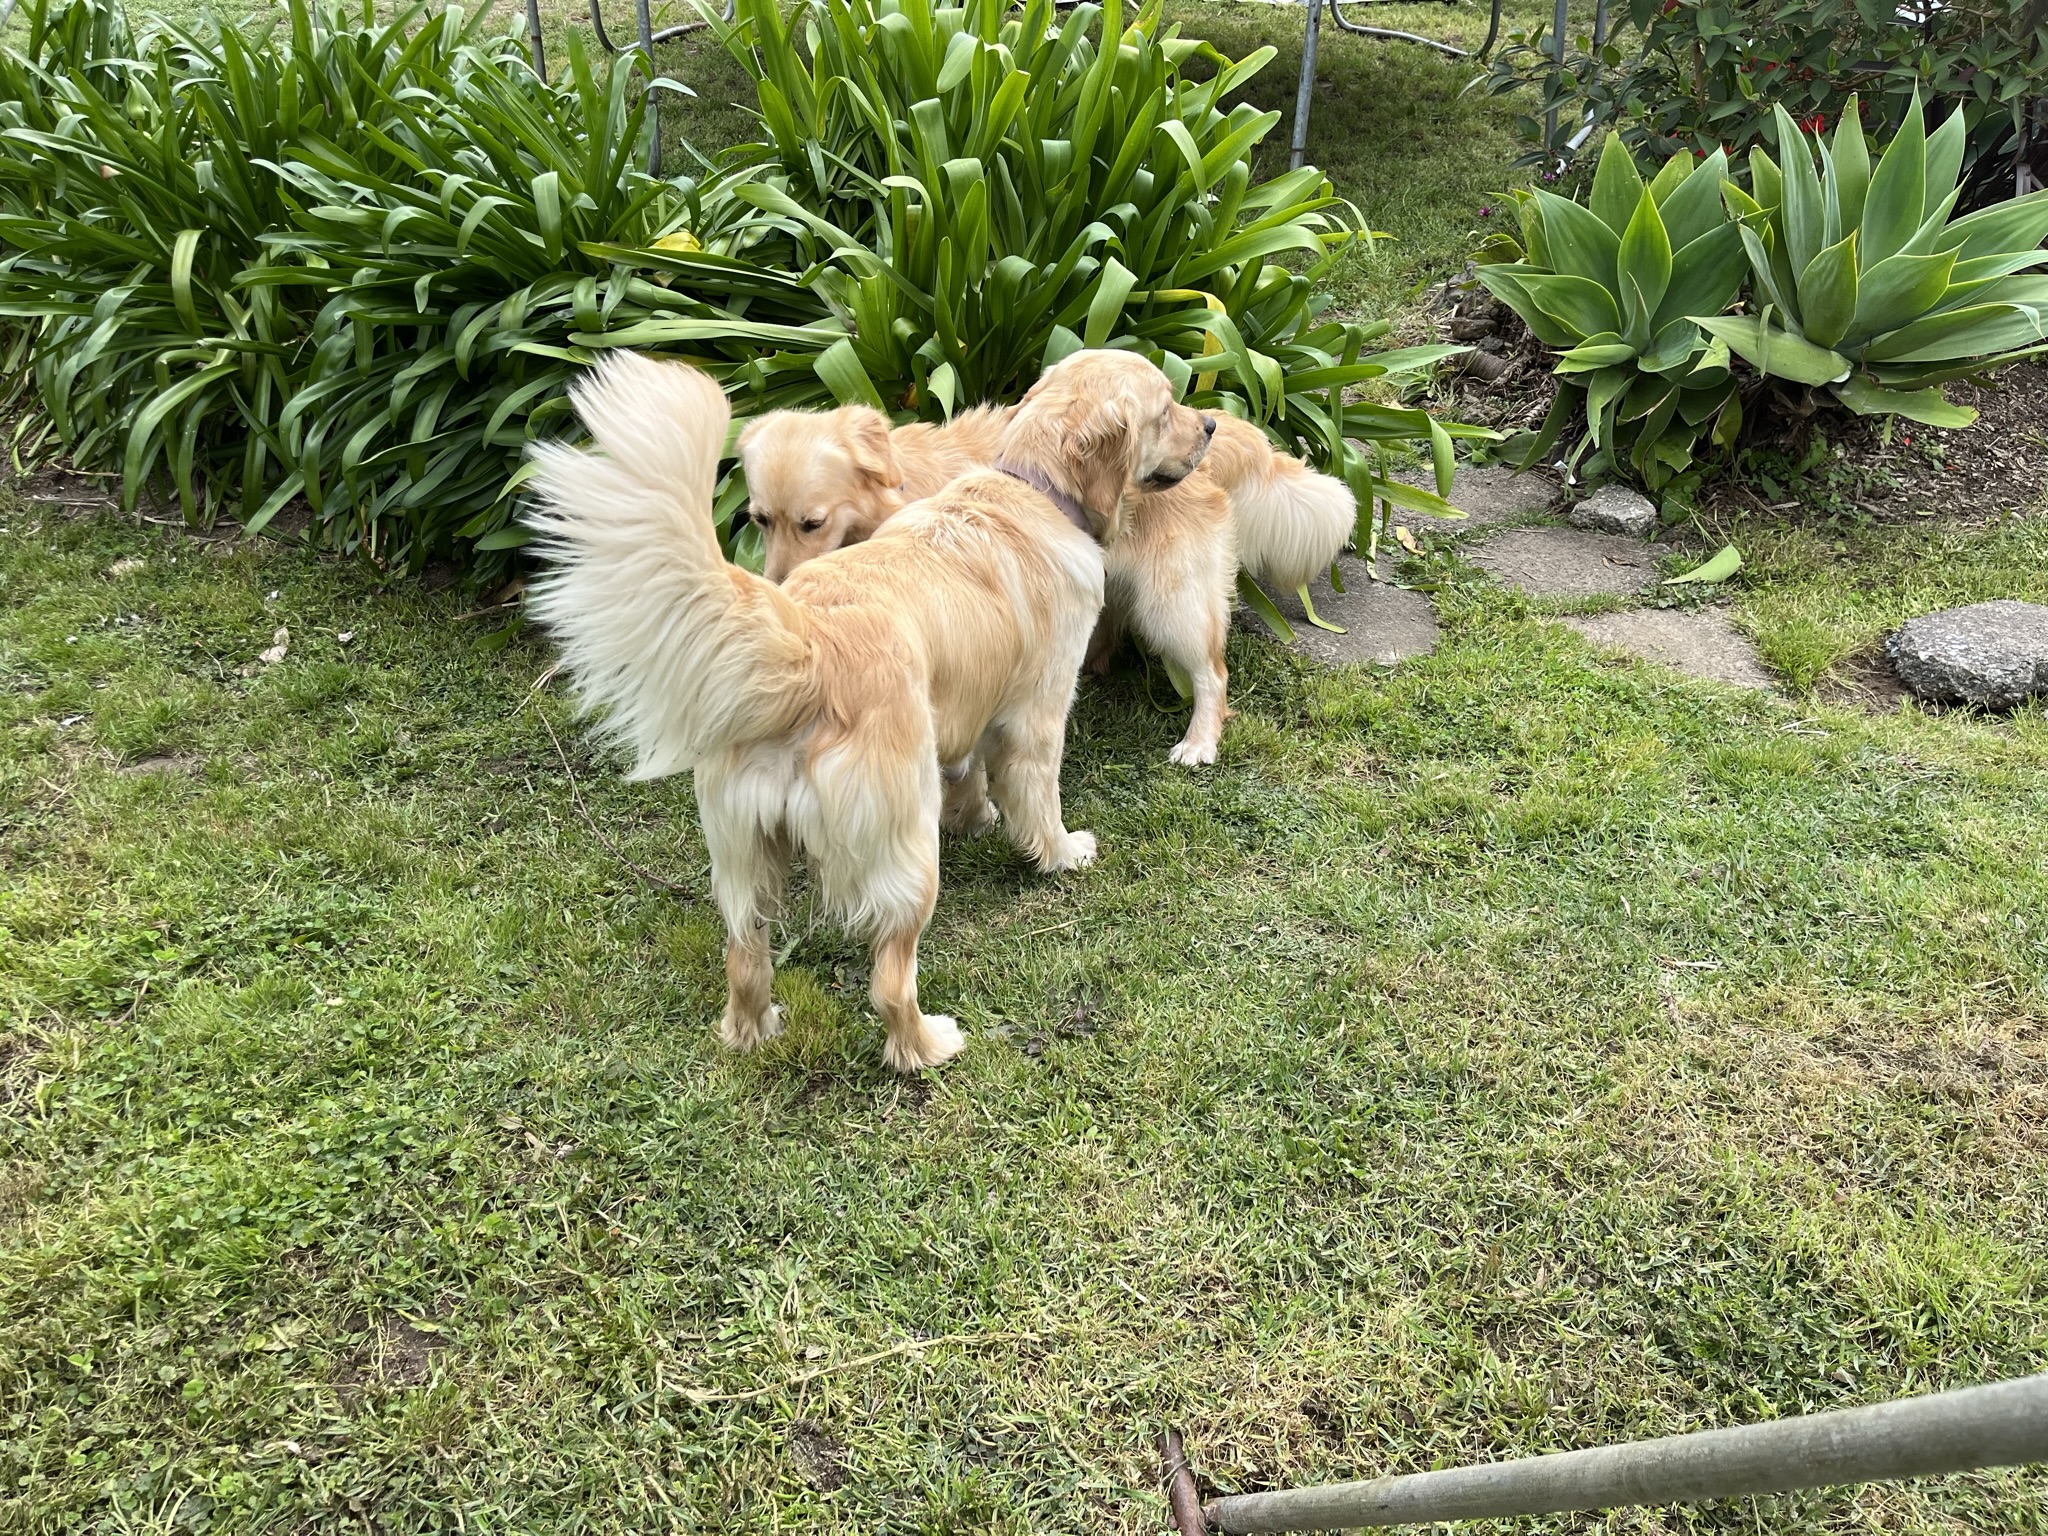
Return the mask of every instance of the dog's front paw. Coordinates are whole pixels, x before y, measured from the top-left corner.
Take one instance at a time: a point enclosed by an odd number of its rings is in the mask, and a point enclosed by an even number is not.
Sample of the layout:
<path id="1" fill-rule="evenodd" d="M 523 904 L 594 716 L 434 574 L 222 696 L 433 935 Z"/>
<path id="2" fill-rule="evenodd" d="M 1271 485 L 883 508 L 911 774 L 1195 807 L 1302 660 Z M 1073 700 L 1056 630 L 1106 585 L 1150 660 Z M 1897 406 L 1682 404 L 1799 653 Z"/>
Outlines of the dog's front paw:
<path id="1" fill-rule="evenodd" d="M 1097 857 L 1097 840 L 1093 834 L 1085 831 L 1065 832 L 1040 865 L 1045 873 L 1060 873 L 1084 868 L 1094 863 Z"/>
<path id="2" fill-rule="evenodd" d="M 729 1002 L 720 1026 L 720 1038 L 727 1047 L 742 1052 L 750 1051 L 780 1035 L 785 1027 L 782 1006 L 775 1003 L 758 1016 L 738 1012 Z"/>
<path id="3" fill-rule="evenodd" d="M 966 1041 L 955 1018 L 943 1015 L 921 1015 L 920 1031 L 914 1037 L 902 1038 L 893 1033 L 885 1040 L 884 1061 L 891 1069 L 906 1075 L 942 1065 L 964 1050 Z"/>
<path id="4" fill-rule="evenodd" d="M 1168 756 L 1171 763 L 1182 766 L 1203 766 L 1212 764 L 1217 760 L 1218 748 L 1214 741 L 1200 741 L 1191 737 L 1183 739 L 1170 750 Z"/>

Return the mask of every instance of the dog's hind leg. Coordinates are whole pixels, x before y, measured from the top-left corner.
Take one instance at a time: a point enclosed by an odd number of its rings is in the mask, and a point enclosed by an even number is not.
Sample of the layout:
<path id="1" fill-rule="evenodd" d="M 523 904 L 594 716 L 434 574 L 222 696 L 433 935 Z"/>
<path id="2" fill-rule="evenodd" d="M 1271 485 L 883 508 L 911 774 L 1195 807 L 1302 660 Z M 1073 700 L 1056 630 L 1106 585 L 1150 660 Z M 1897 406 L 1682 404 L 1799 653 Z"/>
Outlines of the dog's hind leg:
<path id="1" fill-rule="evenodd" d="M 1103 608 L 1091 637 L 1083 665 L 1085 670 L 1094 675 L 1107 675 L 1124 638 L 1124 614 L 1113 597 Z"/>
<path id="2" fill-rule="evenodd" d="M 729 918 L 726 957 L 728 1000 L 719 1031 L 722 1042 L 734 1050 L 749 1051 L 779 1035 L 784 1027 L 781 1006 L 771 1001 L 773 965 L 769 942 L 769 918 L 764 914 L 755 914 L 734 925 Z"/>
<path id="3" fill-rule="evenodd" d="M 739 1051 L 751 1050 L 782 1033 L 782 1009 L 771 1000 L 773 964 L 769 924 L 780 908 L 791 852 L 786 839 L 724 813 L 700 773 L 699 791 L 707 843 L 711 854 L 713 893 L 727 925 L 726 969 L 729 995 L 719 1034 L 724 1044 Z"/>
<path id="4" fill-rule="evenodd" d="M 990 799 L 987 767 L 979 754 L 972 755 L 942 770 L 942 789 L 941 828 L 948 833 L 972 837 L 982 836 L 996 825 L 999 814 Z"/>
<path id="5" fill-rule="evenodd" d="M 898 1073 L 908 1074 L 939 1065 L 965 1048 L 959 1025 L 950 1016 L 922 1014 L 917 991 L 917 947 L 934 910 L 940 883 L 937 834 L 927 807 L 918 815 L 906 804 L 894 808 L 911 814 L 892 818 L 885 810 L 876 820 L 885 826 L 894 820 L 893 834 L 872 847 L 861 871 L 859 904 L 873 924 L 870 1001 L 886 1027 L 884 1062 Z"/>
<path id="6" fill-rule="evenodd" d="M 876 939 L 872 955 L 871 1001 L 887 1027 L 883 1061 L 898 1073 L 910 1074 L 942 1064 L 964 1050 L 965 1041 L 956 1019 L 943 1015 L 925 1015 L 920 1010 L 917 989 L 917 945 L 932 908 L 929 902 L 918 919 L 888 928 Z M 937 877 L 934 869 L 932 883 L 935 896 Z"/>

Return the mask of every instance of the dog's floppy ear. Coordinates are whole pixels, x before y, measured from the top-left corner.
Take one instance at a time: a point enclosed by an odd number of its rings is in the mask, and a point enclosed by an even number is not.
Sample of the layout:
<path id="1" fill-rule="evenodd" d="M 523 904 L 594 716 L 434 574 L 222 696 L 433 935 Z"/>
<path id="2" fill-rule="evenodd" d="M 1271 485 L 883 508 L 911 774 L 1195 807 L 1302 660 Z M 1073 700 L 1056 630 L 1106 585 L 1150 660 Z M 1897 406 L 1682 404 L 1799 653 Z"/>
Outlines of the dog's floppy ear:
<path id="1" fill-rule="evenodd" d="M 890 425 L 886 417 L 871 407 L 852 406 L 840 408 L 839 414 L 844 431 L 844 440 L 855 467 L 881 484 L 892 488 L 900 486 L 906 477 L 894 446 Z"/>
<path id="2" fill-rule="evenodd" d="M 1123 391 L 1098 399 L 1077 401 L 1069 416 L 1070 468 L 1077 494 L 1083 505 L 1112 528 L 1116 525 L 1124 492 L 1131 475 L 1134 452 L 1134 410 Z"/>
<path id="3" fill-rule="evenodd" d="M 735 452 L 741 456 L 745 455 L 751 443 L 757 440 L 769 423 L 777 413 L 753 417 L 744 425 L 735 442 Z"/>

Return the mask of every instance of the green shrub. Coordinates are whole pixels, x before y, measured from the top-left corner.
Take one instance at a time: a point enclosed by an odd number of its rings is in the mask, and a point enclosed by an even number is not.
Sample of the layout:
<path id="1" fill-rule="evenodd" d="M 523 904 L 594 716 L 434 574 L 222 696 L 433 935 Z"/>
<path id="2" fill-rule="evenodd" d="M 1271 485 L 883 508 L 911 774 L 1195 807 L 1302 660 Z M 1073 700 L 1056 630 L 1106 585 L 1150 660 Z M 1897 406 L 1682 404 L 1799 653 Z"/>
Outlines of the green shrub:
<path id="1" fill-rule="evenodd" d="M 1545 430 L 1524 451 L 1530 456 L 1546 455 L 1572 417 L 1583 411 L 1586 433 L 1569 457 L 1590 475 L 1621 467 L 1653 492 L 1692 466 L 1695 444 L 1706 433 L 1725 445 L 1740 428 L 1741 405 L 1729 370 L 1727 346 L 1710 347 L 1695 316 L 1717 314 L 1734 302 L 1746 271 L 1740 233 L 1723 212 L 1724 156 L 1674 155 L 1646 186 L 1619 137 L 1609 136 L 1586 207 L 1540 189 L 1517 193 L 1523 242 L 1500 236 L 1480 253 L 1479 280 L 1520 315 L 1538 339 L 1558 351 L 1559 393 Z"/>
<path id="2" fill-rule="evenodd" d="M 565 75 L 552 87 L 533 76 L 516 32 L 487 36 L 481 16 L 412 6 L 382 26 L 292 0 L 287 30 L 258 46 L 212 24 L 129 35 L 117 9 L 93 0 L 53 8 L 38 0 L 27 9 L 27 49 L 0 55 L 0 311 L 52 429 L 77 460 L 119 464 L 130 504 L 161 462 L 191 516 L 229 502 L 254 527 L 302 492 L 327 543 L 407 566 L 473 545 L 487 551 L 519 542 L 510 517 L 525 442 L 568 425 L 564 385 L 597 344 L 679 347 L 762 405 L 830 401 L 810 365 L 845 330 L 798 277 L 720 248 L 774 243 L 776 224 L 728 195 L 728 178 L 663 184 L 637 172 L 644 114 L 623 66 L 600 76 L 573 43 Z M 684 224 L 695 231 L 679 250 L 647 249 Z"/>
<path id="3" fill-rule="evenodd" d="M 2011 192 L 2011 159 L 2028 126 L 2027 114 L 2048 92 L 2048 7 L 2035 0 L 1907 0 L 1699 0 L 1629 0 L 1628 16 L 1638 34 L 1632 49 L 1613 42 L 1596 51 L 1584 37 L 1567 50 L 1562 73 L 1554 68 L 1555 39 L 1541 30 L 1515 36 L 1494 62 L 1487 81 L 1495 93 L 1531 89 L 1538 99 L 1517 126 L 1532 146 L 1525 161 L 1564 160 L 1588 116 L 1596 127 L 1614 126 L 1639 153 L 1661 158 L 1676 151 L 1708 153 L 1721 148 L 1736 160 L 1758 142 L 1777 144 L 1773 114 L 1781 106 L 1798 123 L 1823 130 L 1858 112 L 1872 137 L 1889 140 L 1924 101 L 1942 117 L 1960 113 L 1964 135 L 1963 176 L 1978 170 L 1976 203 Z"/>
<path id="4" fill-rule="evenodd" d="M 2048 349 L 2048 278 L 2026 271 L 2048 262 L 2048 191 L 2013 199 L 1951 222 L 1964 137 L 1961 119 L 1952 115 L 1931 138 L 1914 111 L 1874 168 L 1853 110 L 1845 115 L 1831 145 L 1807 137 L 1780 108 L 1781 167 L 1760 148 L 1752 152 L 1752 197 L 1731 185 L 1725 191 L 1753 272 L 1756 314 L 1703 319 L 1703 326 L 1764 375 L 1830 390 L 1835 399 L 1860 414 L 1896 414 L 1937 426 L 1965 426 L 1976 414 L 1943 398 L 1940 384 Z"/>
<path id="5" fill-rule="evenodd" d="M 923 0 L 807 0 L 785 19 L 777 0 L 742 0 L 729 28 L 703 0 L 699 8 L 758 85 L 764 141 L 733 150 L 731 164 L 778 173 L 736 186 L 734 196 L 799 224 L 821 287 L 853 332 L 829 365 L 840 396 L 936 420 L 963 403 L 1015 398 L 1047 364 L 1083 345 L 1130 347 L 1153 357 L 1195 405 L 1249 416 L 1284 444 L 1349 477 L 1361 495 L 1444 513 L 1443 502 L 1382 478 L 1352 442 L 1441 444 L 1472 429 L 1442 427 L 1421 410 L 1343 397 L 1352 386 L 1421 372 L 1461 348 L 1423 347 L 1373 355 L 1364 350 L 1388 325 L 1328 318 L 1324 278 L 1362 236 L 1355 214 L 1312 167 L 1253 185 L 1248 158 L 1280 116 L 1221 102 L 1273 56 L 1269 47 L 1237 63 L 1161 24 L 1161 0 L 1148 0 L 1127 25 L 1120 0 L 1058 16 L 1049 0 L 978 0 L 943 10 Z M 1183 77 L 1180 65 L 1198 53 L 1216 67 L 1206 82 Z"/>
<path id="6" fill-rule="evenodd" d="M 1419 373 L 1456 348 L 1366 352 L 1386 324 L 1329 319 L 1321 280 L 1359 236 L 1353 216 L 1314 170 L 1251 186 L 1244 160 L 1276 117 L 1217 103 L 1269 54 L 1236 65 L 1160 28 L 1157 1 L 1131 25 L 1084 4 L 1055 27 L 1049 0 L 1011 16 L 994 0 L 938 11 L 919 0 L 813 0 L 786 24 L 772 0 L 750 0 L 723 40 L 756 72 L 769 143 L 743 148 L 698 179 L 644 176 L 648 116 L 629 56 L 595 67 L 571 33 L 565 70 L 552 85 L 534 75 L 517 28 L 494 33 L 458 7 L 409 6 L 385 23 L 293 0 L 283 29 L 258 44 L 211 23 L 131 34 L 108 0 L 30 0 L 24 49 L 0 51 L 0 323 L 54 434 L 77 460 L 119 464 L 129 502 L 162 470 L 194 519 L 230 507 L 253 528 L 302 495 L 324 542 L 403 566 L 480 549 L 500 564 L 524 536 L 511 517 L 530 439 L 573 428 L 565 385 L 606 346 L 652 349 L 706 366 L 734 396 L 736 415 L 860 399 L 931 417 L 970 401 L 1013 398 L 1047 362 L 1084 343 L 1145 350 L 1201 405 L 1243 413 L 1385 504 L 1448 512 L 1440 498 L 1384 479 L 1355 444 L 1428 443 L 1447 486 L 1453 428 L 1391 398 L 1346 401 L 1353 386 Z M 1200 49 L 1220 68 L 1212 82 L 1184 82 L 1178 63 Z M 745 494 L 734 475 L 719 490 L 725 516 Z"/>

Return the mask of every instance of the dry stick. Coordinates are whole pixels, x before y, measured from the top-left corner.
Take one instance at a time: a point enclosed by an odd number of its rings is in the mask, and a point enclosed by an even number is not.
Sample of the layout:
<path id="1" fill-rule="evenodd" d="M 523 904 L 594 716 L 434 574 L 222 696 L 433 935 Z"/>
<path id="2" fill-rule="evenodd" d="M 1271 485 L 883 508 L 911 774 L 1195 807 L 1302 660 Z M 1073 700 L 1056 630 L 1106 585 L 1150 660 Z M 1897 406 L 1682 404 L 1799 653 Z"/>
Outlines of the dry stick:
<path id="1" fill-rule="evenodd" d="M 1161 1436 L 1162 1474 L 1172 1520 L 1178 1536 L 1207 1536 L 1208 1528 L 1191 1468 L 1186 1458 L 1182 1434 L 1176 1429 L 1169 1429 Z"/>
<path id="2" fill-rule="evenodd" d="M 576 809 L 589 831 L 618 861 L 644 881 L 658 889 L 681 894 L 689 894 L 688 887 L 661 877 L 645 869 L 626 856 L 598 826 L 585 805 L 570 759 L 547 718 L 544 710 L 536 709 L 536 713 L 554 746 L 564 770 Z M 560 670 L 558 665 L 544 672 L 530 691 L 527 703 L 531 703 Z"/>
<path id="3" fill-rule="evenodd" d="M 491 604 L 456 615 L 451 622 L 460 622 L 497 613 L 519 606 L 519 600 L 516 598 L 500 603 Z"/>
<path id="4" fill-rule="evenodd" d="M 1048 1337 L 1057 1330 L 945 1335 L 925 1340 L 911 1340 L 852 1359 L 811 1369 L 764 1386 L 732 1392 L 720 1392 L 689 1388 L 677 1388 L 681 1397 L 698 1404 L 750 1401 L 839 1372 L 854 1369 L 890 1358 L 946 1345 L 1030 1341 Z"/>

